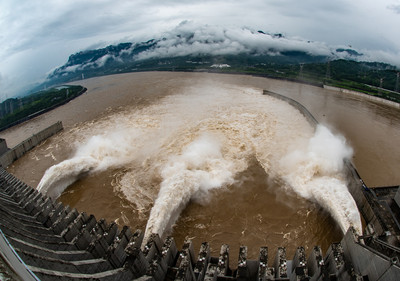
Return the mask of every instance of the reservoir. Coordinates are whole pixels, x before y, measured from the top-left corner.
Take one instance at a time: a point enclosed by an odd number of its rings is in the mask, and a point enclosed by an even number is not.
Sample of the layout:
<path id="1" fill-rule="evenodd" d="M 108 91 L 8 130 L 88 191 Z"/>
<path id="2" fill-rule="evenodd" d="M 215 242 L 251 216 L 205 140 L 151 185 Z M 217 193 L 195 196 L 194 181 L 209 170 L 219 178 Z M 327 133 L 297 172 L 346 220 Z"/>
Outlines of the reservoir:
<path id="1" fill-rule="evenodd" d="M 290 189 L 283 179 L 290 163 L 281 160 L 312 138 L 314 130 L 298 112 L 283 102 L 261 94 L 264 89 L 287 96 L 299 102 L 311 112 L 315 118 L 335 135 L 340 136 L 353 151 L 351 159 L 367 186 L 390 186 L 400 184 L 399 164 L 400 156 L 400 110 L 361 97 L 297 83 L 250 76 L 198 73 L 149 72 L 115 75 L 84 80 L 76 83 L 88 88 L 88 92 L 63 106 L 0 134 L 11 147 L 38 131 L 58 121 L 63 121 L 64 131 L 48 140 L 14 163 L 8 170 L 30 186 L 36 187 L 48 168 L 88 152 L 99 155 L 100 162 L 93 165 L 92 160 L 75 162 L 64 168 L 70 171 L 77 168 L 76 179 L 58 199 L 65 204 L 101 218 L 144 230 L 161 187 L 178 185 L 196 191 L 187 199 L 176 221 L 164 232 L 174 236 L 180 246 L 186 236 L 192 238 L 197 251 L 201 242 L 209 241 L 214 254 L 219 252 L 221 244 L 230 244 L 232 254 L 237 252 L 240 245 L 248 245 L 250 258 L 256 258 L 261 245 L 275 250 L 278 246 L 287 246 L 288 256 L 292 256 L 296 247 L 302 245 L 308 251 L 315 245 L 321 245 L 325 251 L 329 244 L 342 238 L 342 231 L 333 217 L 324 207 L 298 194 L 299 190 Z M 183 197 L 184 190 L 180 187 L 175 189 L 170 200 Z M 159 218 L 167 217 L 160 212 Z"/>

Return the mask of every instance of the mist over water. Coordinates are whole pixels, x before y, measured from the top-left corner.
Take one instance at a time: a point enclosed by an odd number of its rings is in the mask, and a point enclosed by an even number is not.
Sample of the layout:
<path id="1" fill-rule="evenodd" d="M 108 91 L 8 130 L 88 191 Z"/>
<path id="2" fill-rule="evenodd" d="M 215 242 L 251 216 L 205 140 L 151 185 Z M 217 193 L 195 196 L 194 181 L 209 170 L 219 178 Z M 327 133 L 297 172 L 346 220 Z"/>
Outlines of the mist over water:
<path id="1" fill-rule="evenodd" d="M 348 198 L 352 198 L 347 188 L 345 179 L 341 173 L 344 167 L 344 159 L 350 159 L 354 151 L 346 144 L 344 137 L 334 135 L 324 126 L 318 125 L 313 137 L 309 139 L 308 143 L 302 146 L 300 145 L 294 150 L 287 154 L 280 162 L 279 171 L 282 178 L 287 183 L 287 187 L 306 199 L 312 200 L 327 210 L 338 223 L 344 234 L 350 226 L 353 226 L 358 233 L 362 234 L 362 227 L 359 213 L 355 201 Z"/>
<path id="2" fill-rule="evenodd" d="M 77 147 L 77 151 L 73 157 L 49 168 L 44 175 L 37 188 L 39 191 L 53 198 L 59 197 L 64 190 L 71 184 L 87 173 L 92 172 L 98 172 L 103 171 L 110 167 L 117 167 L 126 164 L 131 160 L 130 153 L 134 152 L 134 144 L 135 138 L 141 135 L 139 130 L 120 131 L 116 130 L 113 133 L 105 135 L 96 135 L 89 138 L 87 142 Z"/>
<path id="3" fill-rule="evenodd" d="M 158 196 L 151 211 L 146 230 L 146 236 L 144 240 L 146 241 L 149 234 L 154 233 L 162 234 L 172 226 L 178 218 L 181 212 L 186 206 L 191 199 L 201 202 L 207 201 L 208 191 L 234 182 L 234 163 L 225 158 L 221 150 L 221 143 L 214 136 L 206 135 L 202 135 L 183 150 L 182 154 L 177 156 L 173 156 L 162 170 L 161 175 L 163 179 Z"/>
<path id="4" fill-rule="evenodd" d="M 287 192 L 294 192 L 300 196 L 317 203 L 332 215 L 344 233 L 350 225 L 361 231 L 360 217 L 354 201 L 347 189 L 343 173 L 343 159 L 351 157 L 352 152 L 343 138 L 333 135 L 326 127 L 318 126 L 316 130 L 309 124 L 299 111 L 284 102 L 261 94 L 262 90 L 236 87 L 220 83 L 207 86 L 188 87 L 182 92 L 162 98 L 151 105 L 141 108 L 133 108 L 115 114 L 98 122 L 83 127 L 77 134 L 76 152 L 74 156 L 48 169 L 39 184 L 38 190 L 55 198 L 70 184 L 83 176 L 113 168 L 123 168 L 124 172 L 114 182 L 114 189 L 128 199 L 143 216 L 149 215 L 146 231 L 146 238 L 151 233 L 158 233 L 161 237 L 169 232 L 183 210 L 192 200 L 206 205 L 214 189 L 224 189 L 239 181 L 238 174 L 246 170 L 255 158 L 271 179 L 282 182 L 281 189 Z"/>

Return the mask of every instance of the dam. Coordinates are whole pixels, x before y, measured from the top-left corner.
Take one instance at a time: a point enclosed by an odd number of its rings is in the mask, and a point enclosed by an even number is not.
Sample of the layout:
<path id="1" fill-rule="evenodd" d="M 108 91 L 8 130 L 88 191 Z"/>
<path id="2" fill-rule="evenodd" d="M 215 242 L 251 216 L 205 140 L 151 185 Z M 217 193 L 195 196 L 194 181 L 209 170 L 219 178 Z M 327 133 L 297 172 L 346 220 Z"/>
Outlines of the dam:
<path id="1" fill-rule="evenodd" d="M 400 273 L 399 261 L 400 253 L 399 248 L 382 240 L 379 236 L 388 236 L 387 231 L 380 234 L 376 233 L 359 236 L 350 228 L 340 243 L 332 243 L 325 255 L 317 245 L 308 253 L 299 245 L 293 258 L 287 257 L 285 248 L 271 249 L 261 246 L 258 260 L 247 259 L 247 246 L 241 246 L 238 255 L 230 254 L 229 245 L 222 245 L 219 256 L 211 257 L 208 242 L 202 243 L 199 252 L 195 253 L 191 241 L 187 239 L 182 248 L 178 250 L 172 236 L 162 241 L 158 235 L 152 235 L 146 244 L 142 248 L 143 231 L 132 231 L 127 227 L 119 229 L 115 223 L 110 223 L 62 205 L 42 195 L 2 169 L 0 173 L 0 208 L 1 216 L 0 227 L 1 231 L 0 242 L 2 255 L 24 280 L 215 280 L 397 280 Z M 231 269 L 228 261 L 233 258 L 237 260 L 237 268 Z M 11 247 L 13 251 L 6 250 Z"/>
<path id="2" fill-rule="evenodd" d="M 223 252 L 226 252 L 226 249 L 229 249 L 231 258 L 228 264 L 227 275 L 224 277 L 232 278 L 236 278 L 238 274 L 234 273 L 237 272 L 238 267 L 238 263 L 236 262 L 236 258 L 238 251 L 240 252 L 240 256 L 246 256 L 246 258 L 248 265 L 252 261 L 256 261 L 260 259 L 260 252 L 252 243 L 249 248 L 244 249 L 245 245 L 249 245 L 245 242 L 241 242 L 241 247 L 236 250 L 235 247 L 228 247 L 224 243 L 223 248 L 224 248 Z M 393 242 L 391 238 L 395 237 L 395 235 L 391 236 L 386 234 L 390 233 L 388 231 L 389 228 L 387 227 L 389 224 L 384 225 L 386 218 L 382 216 L 374 215 L 376 216 L 375 220 L 372 216 L 372 220 L 379 223 L 371 223 L 367 220 L 369 226 L 369 230 L 368 234 L 364 233 L 365 234 L 360 235 L 360 233 L 354 236 L 358 237 L 364 237 L 366 241 L 367 240 L 371 238 L 373 236 L 378 237 L 377 233 L 379 233 L 380 229 L 386 229 L 383 231 L 384 235 L 379 235 L 380 240 L 385 243 L 389 244 Z M 290 249 L 291 250 L 287 250 L 279 249 L 283 247 L 278 247 L 273 244 L 269 243 L 262 243 L 256 242 L 256 244 L 259 248 L 260 245 L 265 245 L 269 246 L 269 250 L 268 254 L 269 258 L 267 263 L 269 268 L 275 268 L 275 264 L 274 259 L 276 257 L 276 253 L 285 253 L 287 259 L 286 260 L 286 265 L 290 264 L 291 261 L 295 260 L 294 256 L 298 251 L 298 246 L 302 245 L 303 241 L 302 243 L 299 239 L 300 242 L 296 242 L 298 243 L 294 251 Z M 213 240 L 208 245 L 208 249 L 212 250 L 210 254 L 211 257 L 216 257 L 218 260 L 218 258 L 221 254 L 221 252 L 218 248 L 224 241 L 217 243 Z M 357 171 L 348 169 L 349 174 L 353 175 L 356 179 L 354 182 L 354 190 L 352 191 L 359 191 L 364 192 L 361 190 L 368 190 L 362 184 L 362 183 L 357 180 Z M 372 208 L 368 209 L 366 203 L 365 205 L 366 200 L 364 200 L 360 202 L 365 204 L 364 209 L 365 214 L 363 214 L 363 216 L 369 212 L 371 215 L 370 211 L 374 212 L 377 208 Z M 304 251 L 306 254 L 306 256 L 312 255 L 310 253 L 313 247 L 308 246 L 304 248 Z M 38 152 L 31 152 L 28 156 L 28 158 L 33 158 L 33 157 L 42 159 L 41 158 L 41 157 L 38 153 L 37 157 L 35 154 Z M 359 272 L 355 275 L 351 275 L 354 276 L 358 276 L 357 278 L 367 278 L 365 274 Z M 329 245 L 329 247 L 322 247 L 324 248 L 323 252 L 325 256 L 330 250 L 332 245 Z M 389 197 L 395 194 L 396 192 L 395 193 L 396 188 L 391 188 L 392 191 L 387 193 L 386 195 L 390 195 Z M 47 142 L 47 144 L 41 147 L 43 148 L 40 149 L 49 149 L 46 147 L 50 147 L 54 144 Z M 379 194 L 374 194 L 378 197 L 382 197 L 380 199 L 382 198 L 383 192 Z M 61 137 L 65 139 L 65 134 L 61 132 Z M 198 249 L 200 245 L 195 245 L 194 249 Z M 160 239 L 163 243 L 167 238 L 163 237 L 165 238 Z M 289 273 L 290 277 L 288 278 L 294 278 L 294 275 L 290 274 Z M 332 279 L 335 274 L 331 273 L 330 275 Z M 319 120 L 321 120 L 321 115 L 317 115 Z M 252 270 L 251 276 L 254 276 L 254 270 Z M 57 158 L 60 157 L 56 154 L 53 155 Z M 187 244 L 186 238 L 183 244 Z M 275 273 L 273 274 L 274 278 L 277 278 Z M 118 222 L 119 226 L 121 227 L 121 222 Z M 346 261 L 347 264 L 351 264 L 351 262 Z M 303 252 L 303 251 L 300 246 L 300 252 Z M 389 200 L 389 205 L 393 205 Z M 136 228 L 131 226 L 131 230 Z M 341 241 L 341 237 L 340 239 L 337 239 L 337 241 Z M 177 268 L 176 267 L 176 262 L 173 267 Z M 311 273 L 308 273 L 308 276 L 311 276 Z M 223 278 L 221 275 L 217 278 Z M 232 245 L 231 241 L 227 242 Z M 306 103 L 305 103 L 308 107 L 310 105 Z M 181 245 L 178 249 L 182 249 Z M 82 207 L 77 208 L 82 210 Z M 391 226 L 395 225 L 392 222 Z M 254 252 L 259 252 L 255 255 Z M 234 257 L 233 259 L 232 257 L 232 252 Z M 368 275 L 370 279 L 372 276 Z M 269 230 L 265 233 L 268 234 Z M 382 204 L 378 204 L 382 206 L 384 205 Z M 111 219 L 112 222 L 115 219 Z M 249 235 L 247 232 L 245 235 Z M 214 250 L 210 249 L 214 247 Z M 264 249 L 262 252 L 266 252 Z M 241 215 L 246 215 L 245 213 Z M 363 224 L 365 227 L 365 222 Z M 250 253 L 253 251 L 253 254 Z M 248 115 L 244 115 L 245 117 Z M 358 206 L 359 202 L 357 202 Z M 319 244 L 315 244 L 313 245 L 317 245 Z M 239 240 L 243 241 L 242 239 Z M 292 245 L 291 248 L 293 249 Z M 350 267 L 347 268 L 351 268 L 351 265 Z M 360 171 L 363 172 L 363 170 Z M 97 211 L 96 214 L 98 214 Z M 387 255 L 390 256 L 390 254 Z M 274 91 L 269 91 L 272 92 Z M 63 122 L 64 124 L 64 119 Z M 35 162 L 38 163 L 40 162 Z M 102 216 L 101 214 L 100 217 Z M 208 240 L 203 240 L 206 241 Z M 283 274 L 282 277 L 283 279 Z"/>
<path id="3" fill-rule="evenodd" d="M 346 162 L 349 181 L 349 188 L 366 223 L 365 231 L 360 236 L 351 226 L 340 242 L 331 244 L 325 254 L 319 246 L 314 246 L 308 254 L 300 244 L 297 248 L 293 257 L 287 256 L 285 247 L 270 249 L 266 246 L 259 249 L 258 259 L 252 260 L 247 257 L 248 249 L 245 245 L 240 246 L 239 253 L 231 253 L 229 245 L 225 244 L 221 245 L 219 256 L 211 256 L 209 242 L 202 243 L 198 253 L 194 252 L 192 241 L 188 237 L 184 242 L 182 248 L 178 249 L 173 237 L 169 236 L 163 240 L 156 234 L 152 234 L 143 245 L 144 232 L 140 230 L 133 231 L 128 227 L 119 228 L 114 222 L 108 223 L 103 219 L 98 220 L 93 216 L 56 202 L 28 186 L 4 170 L 0 170 L 1 230 L 1 246 L 3 256 L 24 280 L 134 280 L 275 280 L 396 280 L 400 274 L 400 250 L 399 246 L 400 230 L 398 220 L 400 205 L 400 190 L 398 186 L 370 189 L 366 186 L 350 162 Z M 270 91 L 264 91 L 264 95 L 270 95 L 283 100 L 300 110 L 309 122 L 316 125 L 317 121 L 302 105 L 293 100 Z"/>
<path id="4" fill-rule="evenodd" d="M 185 241 L 182 249 L 178 251 L 173 238 L 169 237 L 162 241 L 158 235 L 153 235 L 142 249 L 143 232 L 139 230 L 133 232 L 125 226 L 121 231 L 114 223 L 109 224 L 103 220 L 97 221 L 94 217 L 54 202 L 23 183 L 5 171 L 1 169 L 1 238 L 2 254 L 6 253 L 4 248 L 11 245 L 15 250 L 5 258 L 10 262 L 15 254 L 21 259 L 10 263 L 25 280 L 131 280 L 135 279 L 146 280 L 308 280 L 364 280 L 395 280 L 400 272 L 397 248 L 370 236 L 357 236 L 350 228 L 340 243 L 333 243 L 324 256 L 319 247 L 314 247 L 308 257 L 302 247 L 298 247 L 294 258 L 287 257 L 285 248 L 276 248 L 276 253 L 271 255 L 271 249 L 260 247 L 259 260 L 247 260 L 247 246 L 241 246 L 237 258 L 237 268 L 233 270 L 229 267 L 229 245 L 222 245 L 219 257 L 211 257 L 208 243 L 204 242 L 201 246 L 199 253 L 195 254 L 190 240 Z M 392 251 L 390 256 L 384 256 L 388 251 Z"/>

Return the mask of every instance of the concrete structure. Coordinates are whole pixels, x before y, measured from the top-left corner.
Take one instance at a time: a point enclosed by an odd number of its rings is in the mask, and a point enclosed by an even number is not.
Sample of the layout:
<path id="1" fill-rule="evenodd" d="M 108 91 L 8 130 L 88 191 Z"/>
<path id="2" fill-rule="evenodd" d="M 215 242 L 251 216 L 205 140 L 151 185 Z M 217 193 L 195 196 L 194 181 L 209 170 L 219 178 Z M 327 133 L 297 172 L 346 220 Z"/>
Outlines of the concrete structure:
<path id="1" fill-rule="evenodd" d="M 9 150 L 7 150 L 4 154 L 0 154 L 0 166 L 6 167 L 22 156 L 27 152 L 39 144 L 46 139 L 60 131 L 64 129 L 61 121 L 56 123 L 34 135 L 33 135 L 13 148 Z M 1 141 L 0 144 L 1 147 Z"/>
<path id="2" fill-rule="evenodd" d="M 8 151 L 8 147 L 5 139 L 0 138 L 0 155 L 2 155 L 6 152 Z"/>
<path id="3" fill-rule="evenodd" d="M 282 95 L 266 90 L 264 90 L 263 93 L 263 95 L 268 95 L 282 100 L 288 103 L 299 110 L 304 116 L 311 125 L 315 127 L 318 123 L 318 122 L 312 114 L 302 105 L 296 101 L 292 99 Z"/>
<path id="4" fill-rule="evenodd" d="M 44 196 L 0 168 L 0 246 L 2 256 L 20 276 L 24 280 L 153 280 L 375 280 L 398 280 L 400 273 L 400 249 L 390 245 L 371 235 L 358 237 L 350 228 L 340 243 L 333 243 L 324 256 L 319 247 L 314 247 L 307 257 L 303 247 L 299 247 L 293 257 L 287 257 L 285 248 L 280 246 L 275 253 L 271 253 L 267 247 L 261 247 L 258 260 L 247 260 L 247 247 L 243 246 L 239 250 L 236 268 L 230 268 L 229 261 L 231 256 L 228 245 L 222 245 L 219 257 L 211 257 L 209 243 L 203 243 L 198 254 L 194 253 L 193 246 L 190 240 L 186 240 L 181 250 L 177 249 L 173 237 L 168 237 L 164 242 L 156 235 L 152 235 L 146 245 L 141 249 L 143 234 L 139 229 L 133 232 L 127 227 L 119 229 L 115 223 L 107 223 L 104 219 L 96 220 L 94 216 L 71 209 Z"/>
<path id="5" fill-rule="evenodd" d="M 132 231 L 126 226 L 121 229 L 113 222 L 108 224 L 104 219 L 96 220 L 94 216 L 83 213 L 53 201 L 22 182 L 0 167 L 0 247 L 2 257 L 23 280 L 194 280 L 198 281 L 237 280 L 285 280 L 289 281 L 300 280 L 400 280 L 400 257 L 398 219 L 400 207 L 400 194 L 399 187 L 391 187 L 380 189 L 370 189 L 365 186 L 351 163 L 346 163 L 348 167 L 349 187 L 367 224 L 366 233 L 362 236 L 357 236 L 351 227 L 342 240 L 331 245 L 325 255 L 317 245 L 308 253 L 300 246 L 293 257 L 288 257 L 284 247 L 271 250 L 261 246 L 258 259 L 250 261 L 247 257 L 247 246 L 240 246 L 236 266 L 231 269 L 230 262 L 231 255 L 229 245 L 223 244 L 218 257 L 211 256 L 209 243 L 205 242 L 201 245 L 199 252 L 195 254 L 191 240 L 186 240 L 181 250 L 177 249 L 173 238 L 169 237 L 163 242 L 157 234 L 151 235 L 145 246 L 141 247 L 144 234 L 141 230 Z M 295 101 L 280 97 L 298 108 L 311 122 L 317 122 L 308 111 Z M 278 97 L 280 95 L 269 92 L 263 92 Z"/>
<path id="6" fill-rule="evenodd" d="M 367 187 L 350 161 L 345 161 L 347 176 L 347 182 L 349 190 L 356 202 L 358 208 L 363 218 L 367 224 L 365 231 L 367 235 L 379 236 L 381 241 L 382 241 L 396 247 L 400 247 L 400 207 L 400 192 L 398 187 L 375 188 L 375 189 Z M 264 90 L 263 94 L 272 96 L 278 98 L 287 102 L 297 109 L 306 117 L 310 124 L 315 126 L 319 123 L 304 106 L 292 99 L 270 91 Z"/>

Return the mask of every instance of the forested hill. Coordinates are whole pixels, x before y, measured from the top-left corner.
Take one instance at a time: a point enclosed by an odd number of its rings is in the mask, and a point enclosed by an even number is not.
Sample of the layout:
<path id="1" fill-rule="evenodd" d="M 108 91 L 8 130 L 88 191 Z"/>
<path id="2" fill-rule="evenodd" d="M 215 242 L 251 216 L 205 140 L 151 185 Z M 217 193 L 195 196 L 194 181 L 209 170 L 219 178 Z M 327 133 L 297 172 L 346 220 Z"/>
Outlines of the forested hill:
<path id="1" fill-rule="evenodd" d="M 87 90 L 81 86 L 61 86 L 53 88 L 40 91 L 26 97 L 8 99 L 0 104 L 0 131 L 23 122 L 48 111 L 54 108 L 64 104 L 85 92 Z"/>

